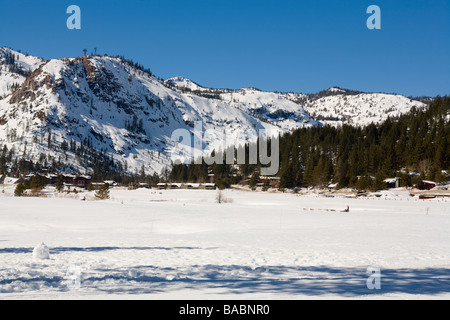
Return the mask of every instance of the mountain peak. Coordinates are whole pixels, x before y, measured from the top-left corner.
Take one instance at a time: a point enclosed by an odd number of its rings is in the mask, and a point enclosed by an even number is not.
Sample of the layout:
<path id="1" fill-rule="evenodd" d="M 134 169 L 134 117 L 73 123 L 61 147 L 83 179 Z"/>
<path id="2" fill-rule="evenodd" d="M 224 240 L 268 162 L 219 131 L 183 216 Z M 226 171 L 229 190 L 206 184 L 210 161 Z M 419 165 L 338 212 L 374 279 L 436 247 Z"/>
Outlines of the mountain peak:
<path id="1" fill-rule="evenodd" d="M 333 87 L 332 87 L 326 90 L 327 92 L 339 94 L 340 93 L 344 93 L 347 91 L 339 87 L 335 86 Z"/>
<path id="2" fill-rule="evenodd" d="M 198 91 L 207 90 L 207 89 L 191 80 L 180 76 L 176 77 L 174 77 L 166 80 L 165 83 L 171 86 L 182 89 L 188 89 L 192 91 Z"/>

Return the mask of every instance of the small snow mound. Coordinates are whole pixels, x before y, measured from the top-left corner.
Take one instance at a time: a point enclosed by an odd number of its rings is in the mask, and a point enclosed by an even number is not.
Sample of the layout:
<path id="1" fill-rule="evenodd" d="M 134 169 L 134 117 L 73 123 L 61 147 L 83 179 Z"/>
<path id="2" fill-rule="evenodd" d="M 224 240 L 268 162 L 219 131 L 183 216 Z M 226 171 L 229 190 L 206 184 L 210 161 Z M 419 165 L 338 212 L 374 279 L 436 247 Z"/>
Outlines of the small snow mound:
<path id="1" fill-rule="evenodd" d="M 173 275 L 168 275 L 164 278 L 168 281 L 173 281 L 176 277 Z"/>
<path id="2" fill-rule="evenodd" d="M 46 243 L 41 243 L 39 246 L 35 247 L 33 251 L 33 255 L 34 259 L 39 260 L 45 260 L 50 258 L 49 255 L 49 248 L 44 244 Z"/>

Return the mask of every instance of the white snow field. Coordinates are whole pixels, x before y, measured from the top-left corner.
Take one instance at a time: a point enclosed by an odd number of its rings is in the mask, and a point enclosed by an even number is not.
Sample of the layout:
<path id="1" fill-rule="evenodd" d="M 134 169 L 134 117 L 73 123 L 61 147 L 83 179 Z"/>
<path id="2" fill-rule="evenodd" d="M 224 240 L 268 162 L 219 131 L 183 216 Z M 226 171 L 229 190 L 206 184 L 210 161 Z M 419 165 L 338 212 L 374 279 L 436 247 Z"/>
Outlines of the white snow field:
<path id="1" fill-rule="evenodd" d="M 72 195 L 80 199 L 72 199 L 59 195 L 51 195 L 47 198 L 12 198 L 13 187 L 6 187 L 0 195 L 0 299 L 240 299 L 260 299 L 264 300 L 295 299 L 450 299 L 450 199 L 419 200 L 404 191 L 388 191 L 380 198 L 354 198 L 255 192 L 224 190 L 224 196 L 233 201 L 220 204 L 215 202 L 217 191 L 193 190 L 111 190 L 111 200 L 95 201 L 92 193 Z M 49 258 L 44 260 L 33 258 L 33 250 L 43 243 L 49 248 Z M 376 279 L 367 271 L 369 267 L 379 268 L 381 277 Z M 381 288 L 369 290 L 368 281 L 372 284 L 380 283 Z M 339 212 L 349 205 L 350 213 Z M 85 194 L 87 201 L 79 201 Z"/>

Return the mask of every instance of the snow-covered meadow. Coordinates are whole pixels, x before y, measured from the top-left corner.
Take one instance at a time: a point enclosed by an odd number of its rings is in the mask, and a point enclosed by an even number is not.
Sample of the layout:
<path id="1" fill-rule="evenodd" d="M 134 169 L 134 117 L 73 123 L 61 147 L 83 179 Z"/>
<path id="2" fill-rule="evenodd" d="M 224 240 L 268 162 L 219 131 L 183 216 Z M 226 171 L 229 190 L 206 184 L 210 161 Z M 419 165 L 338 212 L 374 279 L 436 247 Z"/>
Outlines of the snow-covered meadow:
<path id="1" fill-rule="evenodd" d="M 350 198 L 343 195 L 332 197 L 232 190 L 224 191 L 224 197 L 232 201 L 220 204 L 216 202 L 217 191 L 195 190 L 129 190 L 111 189 L 111 200 L 93 201 L 93 194 L 86 193 L 87 201 L 80 201 L 84 194 L 65 196 L 42 198 L 14 198 L 12 186 L 0 193 L 0 299 L 293 299 L 350 298 L 363 299 L 408 298 L 450 298 L 450 199 L 419 200 L 410 197 L 406 191 L 389 191 L 379 198 Z M 381 289 L 370 290 L 367 285 L 369 267 L 379 267 Z M 42 242 L 49 248 L 49 259 L 39 259 L 35 249 L 43 251 Z M 350 213 L 340 212 L 349 205 Z"/>

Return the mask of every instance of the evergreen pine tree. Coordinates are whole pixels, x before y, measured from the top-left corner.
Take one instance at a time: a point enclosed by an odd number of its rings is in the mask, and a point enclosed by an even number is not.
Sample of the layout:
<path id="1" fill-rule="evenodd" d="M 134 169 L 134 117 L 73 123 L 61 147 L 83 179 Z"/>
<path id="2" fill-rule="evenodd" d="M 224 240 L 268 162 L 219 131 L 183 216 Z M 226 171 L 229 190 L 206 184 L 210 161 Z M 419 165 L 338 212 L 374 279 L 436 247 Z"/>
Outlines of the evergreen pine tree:
<path id="1" fill-rule="evenodd" d="M 63 180 L 61 176 L 60 176 L 57 181 L 56 188 L 57 191 L 60 192 L 62 191 L 64 186 L 63 184 Z"/>

